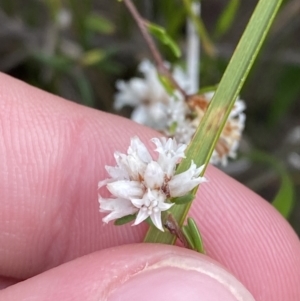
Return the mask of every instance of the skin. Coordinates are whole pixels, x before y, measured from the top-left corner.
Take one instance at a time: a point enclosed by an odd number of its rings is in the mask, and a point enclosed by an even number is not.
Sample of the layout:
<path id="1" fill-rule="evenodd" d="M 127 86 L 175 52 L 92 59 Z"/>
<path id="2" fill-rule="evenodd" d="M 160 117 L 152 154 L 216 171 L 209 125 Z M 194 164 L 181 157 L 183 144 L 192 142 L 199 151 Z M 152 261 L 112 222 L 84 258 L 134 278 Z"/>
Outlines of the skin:
<path id="1" fill-rule="evenodd" d="M 112 224 L 102 225 L 102 214 L 98 212 L 97 193 L 97 182 L 107 177 L 104 165 L 114 165 L 113 151 L 126 152 L 131 136 L 138 135 L 144 143 L 150 145 L 149 139 L 159 135 L 153 131 L 125 119 L 84 107 L 45 92 L 5 75 L 0 74 L 0 193 L 0 286 L 6 289 L 0 290 L 0 301 L 23 300 L 30 297 L 35 300 L 104 300 L 113 288 L 105 285 L 106 279 L 123 279 L 123 282 L 114 282 L 114 291 L 109 300 L 121 300 L 128 292 L 129 300 L 135 300 L 123 283 L 131 275 L 140 267 L 174 258 L 177 263 L 192 260 L 187 266 L 200 266 L 204 260 L 214 260 L 230 272 L 249 290 L 256 300 L 267 301 L 300 300 L 300 246 L 298 237 L 290 226 L 273 207 L 253 192 L 212 166 L 205 172 L 209 182 L 202 185 L 190 213 L 197 223 L 202 234 L 209 259 L 183 248 L 151 244 L 141 244 L 148 225 L 116 227 Z M 166 285 L 181 278 L 187 267 L 175 268 L 172 263 L 163 268 L 152 271 L 154 279 L 160 281 L 155 290 L 155 300 L 168 300 L 164 293 L 172 290 Z M 193 272 L 183 276 L 188 285 L 176 286 L 176 290 L 184 296 L 195 289 Z M 134 286 L 136 294 L 144 300 L 146 279 L 138 277 Z M 205 288 L 205 280 L 194 293 L 198 296 Z M 231 300 L 225 297 L 221 300 Z"/>

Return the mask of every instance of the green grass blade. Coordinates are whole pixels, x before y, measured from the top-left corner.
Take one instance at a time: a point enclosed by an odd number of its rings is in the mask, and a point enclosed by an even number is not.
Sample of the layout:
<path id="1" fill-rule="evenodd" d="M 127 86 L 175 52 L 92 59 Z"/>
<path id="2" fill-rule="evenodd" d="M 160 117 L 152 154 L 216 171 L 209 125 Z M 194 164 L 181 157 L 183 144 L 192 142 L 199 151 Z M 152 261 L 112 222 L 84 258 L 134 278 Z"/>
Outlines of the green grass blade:
<path id="1" fill-rule="evenodd" d="M 285 218 L 289 218 L 290 215 L 294 206 L 295 201 L 294 200 L 294 185 L 292 180 L 289 174 L 281 170 L 281 185 L 279 190 L 272 203 L 272 204 Z"/>
<path id="2" fill-rule="evenodd" d="M 193 240 L 188 226 L 187 225 L 182 227 L 182 232 L 186 239 L 189 245 L 192 250 L 195 250 L 195 246 Z"/>
<path id="3" fill-rule="evenodd" d="M 200 253 L 205 254 L 205 251 L 202 238 L 199 230 L 198 229 L 196 222 L 191 218 L 189 217 L 187 220 L 189 232 L 192 238 L 194 247 L 195 250 Z"/>
<path id="4" fill-rule="evenodd" d="M 221 37 L 222 36 L 233 26 L 235 17 L 236 17 L 241 0 L 230 0 L 224 9 L 222 13 L 217 22 L 215 30 L 214 36 L 216 39 Z"/>
<path id="5" fill-rule="evenodd" d="M 148 22 L 146 23 L 149 33 L 156 37 L 160 42 L 166 45 L 177 58 L 179 58 L 181 55 L 181 51 L 179 47 L 176 43 L 166 31 L 164 28 L 158 25 L 153 23 Z"/>
<path id="6" fill-rule="evenodd" d="M 208 33 L 201 18 L 200 18 L 192 11 L 191 6 L 192 0 L 182 0 L 187 13 L 194 24 L 197 31 L 201 39 L 203 48 L 207 54 L 211 57 L 214 57 L 216 53 L 216 50 L 213 43 L 210 38 Z"/>
<path id="7" fill-rule="evenodd" d="M 186 152 L 186 159 L 182 161 L 177 170 L 179 174 L 190 167 L 191 158 L 199 166 L 208 162 L 233 105 L 242 87 L 265 38 L 267 33 L 278 10 L 282 0 L 260 0 L 249 22 L 220 82 L 209 107 Z M 155 242 L 171 244 L 175 244 L 175 236 L 150 227 L 145 239 L 146 242 Z M 170 209 L 171 213 L 178 222 L 180 226 L 182 226 L 191 204 L 174 206 Z"/>
<path id="8" fill-rule="evenodd" d="M 295 192 L 293 180 L 284 165 L 275 157 L 267 153 L 261 151 L 255 150 L 249 156 L 250 160 L 264 164 L 268 166 L 273 170 L 274 170 L 280 179 L 280 186 L 278 191 L 272 202 L 272 204 L 285 218 L 289 217 L 295 204 Z"/>

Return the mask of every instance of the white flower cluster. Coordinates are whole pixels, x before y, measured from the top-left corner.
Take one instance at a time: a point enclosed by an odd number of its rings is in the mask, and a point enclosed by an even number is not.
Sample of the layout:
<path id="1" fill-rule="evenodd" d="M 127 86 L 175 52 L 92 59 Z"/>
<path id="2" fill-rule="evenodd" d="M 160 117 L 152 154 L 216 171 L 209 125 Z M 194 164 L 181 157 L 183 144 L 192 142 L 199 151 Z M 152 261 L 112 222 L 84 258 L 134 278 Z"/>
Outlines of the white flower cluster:
<path id="1" fill-rule="evenodd" d="M 174 204 L 169 202 L 169 198 L 184 196 L 195 187 L 206 180 L 205 178 L 200 176 L 204 166 L 198 168 L 192 161 L 189 169 L 180 174 L 174 175 L 176 167 L 180 160 L 185 157 L 184 152 L 186 148 L 186 144 L 177 144 L 175 139 L 155 138 L 151 140 L 156 146 L 155 150 L 158 154 L 157 160 L 153 159 L 146 147 L 137 137 L 133 137 L 126 155 L 115 151 L 114 155 L 117 165 L 105 167 L 110 177 L 98 183 L 98 190 L 105 186 L 112 195 L 110 198 L 104 198 L 99 194 L 100 211 L 110 213 L 102 219 L 105 223 L 132 214 L 137 214 L 133 225 L 137 225 L 149 217 L 157 228 L 164 232 L 161 217 L 161 212 L 170 209 Z"/>
<path id="2" fill-rule="evenodd" d="M 209 92 L 199 96 L 201 102 L 187 103 L 179 91 L 175 91 L 174 95 L 171 96 L 167 93 L 159 80 L 156 69 L 149 61 L 145 60 L 140 63 L 139 70 L 145 78 L 133 78 L 129 82 L 119 81 L 116 84 L 118 91 L 115 96 L 115 109 L 119 110 L 124 106 L 128 105 L 134 108 L 131 119 L 138 123 L 151 127 L 161 132 L 169 137 L 173 137 L 179 142 L 189 144 L 215 92 Z M 242 112 L 246 109 L 243 100 L 237 99 L 211 159 L 211 163 L 226 165 L 228 157 L 235 158 L 237 150 L 245 122 L 245 114 Z M 182 88 L 189 94 L 190 90 L 188 77 L 180 68 L 176 67 L 173 72 L 173 77 Z"/>
<path id="3" fill-rule="evenodd" d="M 134 108 L 131 117 L 132 120 L 139 123 L 161 131 L 165 130 L 171 122 L 170 117 L 176 118 L 179 116 L 184 116 L 184 111 L 185 109 L 183 96 L 179 93 L 175 93 L 175 95 L 171 96 L 167 93 L 159 80 L 155 66 L 149 60 L 144 60 L 139 64 L 138 71 L 142 74 L 144 78 L 133 78 L 128 82 L 121 80 L 117 80 L 116 87 L 118 91 L 115 96 L 114 107 L 116 110 L 120 110 L 123 106 L 130 106 Z M 173 77 L 185 91 L 189 91 L 189 85 L 187 76 L 180 68 L 175 67 L 173 71 Z"/>

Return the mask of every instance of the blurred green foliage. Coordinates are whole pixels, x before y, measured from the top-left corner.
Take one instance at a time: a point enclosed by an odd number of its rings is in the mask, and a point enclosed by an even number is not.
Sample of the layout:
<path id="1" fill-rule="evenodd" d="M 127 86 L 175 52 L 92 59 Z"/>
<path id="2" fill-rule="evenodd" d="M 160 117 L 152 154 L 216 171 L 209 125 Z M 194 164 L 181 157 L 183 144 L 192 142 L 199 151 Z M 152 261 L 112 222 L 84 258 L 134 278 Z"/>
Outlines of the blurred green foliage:
<path id="1" fill-rule="evenodd" d="M 136 66 L 143 57 L 151 58 L 149 51 L 130 15 L 121 2 L 109 0 L 62 0 L 0 0 L 0 70 L 50 92 L 89 106 L 112 112 L 116 80 L 120 78 L 128 79 L 136 74 Z M 262 168 L 261 163 L 244 159 L 237 160 L 225 171 L 231 174 L 266 198 L 271 200 L 288 194 L 292 186 L 295 203 L 290 215 L 290 221 L 298 233 L 300 233 L 300 167 L 290 159 L 291 155 L 300 152 L 300 138 L 295 134 L 300 126 L 300 45 L 299 36 L 300 24 L 299 20 L 300 4 L 299 0 L 289 0 L 284 3 L 261 53 L 241 93 L 247 104 L 247 124 L 241 150 L 246 155 L 256 148 L 268 154 L 283 167 L 280 171 L 268 164 L 266 158 L 267 167 Z M 237 43 L 255 6 L 256 1 L 222 0 L 203 0 L 201 4 L 202 18 L 196 21 L 198 30 L 202 37 L 202 46 L 200 70 L 201 88 L 218 84 Z M 164 57 L 174 63 L 184 64 L 186 24 L 187 15 L 191 15 L 189 8 L 192 0 L 135 0 L 135 4 L 145 19 L 164 28 L 175 45 L 179 45 L 184 56 L 179 59 L 164 45 L 158 45 Z"/>
<path id="2" fill-rule="evenodd" d="M 155 37 L 162 43 L 167 46 L 177 59 L 181 57 L 181 51 L 179 47 L 176 43 L 170 36 L 163 27 L 157 25 L 150 22 L 147 22 L 147 26 L 149 33 L 153 35 Z"/>
<path id="3" fill-rule="evenodd" d="M 277 192 L 272 201 L 273 206 L 286 218 L 289 218 L 294 206 L 295 201 L 294 188 L 294 184 L 285 166 L 279 162 L 277 158 L 272 156 L 268 153 L 261 152 L 261 151 L 254 150 L 249 154 L 249 158 L 254 162 L 257 162 L 267 166 L 271 170 L 275 172 L 278 176 L 280 181 L 279 188 Z"/>

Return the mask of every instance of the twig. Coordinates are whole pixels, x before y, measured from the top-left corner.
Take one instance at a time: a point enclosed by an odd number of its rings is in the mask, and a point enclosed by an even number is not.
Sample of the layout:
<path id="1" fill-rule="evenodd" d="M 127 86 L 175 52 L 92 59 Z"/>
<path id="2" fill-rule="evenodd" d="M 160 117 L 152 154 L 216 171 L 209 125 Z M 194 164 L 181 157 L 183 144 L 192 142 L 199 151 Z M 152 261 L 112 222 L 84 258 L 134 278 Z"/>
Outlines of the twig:
<path id="1" fill-rule="evenodd" d="M 164 223 L 164 227 L 172 234 L 174 235 L 181 241 L 185 248 L 192 249 L 184 235 L 178 223 L 172 214 L 169 213 Z"/>
<path id="2" fill-rule="evenodd" d="M 187 98 L 187 96 L 186 92 L 182 89 L 169 71 L 164 64 L 163 60 L 151 36 L 148 32 L 146 22 L 139 13 L 134 5 L 131 0 L 123 0 L 124 3 L 130 12 L 132 16 L 136 22 L 152 54 L 157 66 L 158 72 L 163 75 L 167 77 L 176 89 L 180 91 L 185 98 Z"/>

